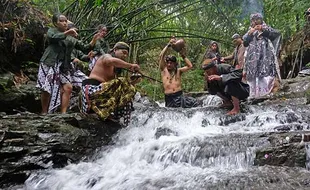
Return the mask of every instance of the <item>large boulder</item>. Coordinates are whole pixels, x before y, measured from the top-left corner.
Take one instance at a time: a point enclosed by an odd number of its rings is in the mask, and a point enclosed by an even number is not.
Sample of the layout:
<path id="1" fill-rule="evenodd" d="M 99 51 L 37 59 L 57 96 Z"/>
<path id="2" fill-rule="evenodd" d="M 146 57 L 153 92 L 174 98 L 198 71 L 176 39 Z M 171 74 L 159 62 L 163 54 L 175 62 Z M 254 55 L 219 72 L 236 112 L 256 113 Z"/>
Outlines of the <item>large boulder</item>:
<path id="1" fill-rule="evenodd" d="M 119 124 L 109 121 L 104 122 L 95 117 L 84 118 L 78 114 L 70 114 L 42 116 L 28 113 L 13 115 L 1 115 L 0 120 L 0 188 L 11 185 L 23 183 L 31 173 L 36 170 L 42 169 L 63 167 L 69 163 L 74 163 L 86 159 L 88 155 L 93 155 L 96 149 L 108 144 L 111 140 L 112 135 L 122 127 Z"/>
<path id="2" fill-rule="evenodd" d="M 41 108 L 40 103 L 40 90 L 35 87 L 36 83 L 28 80 L 30 79 L 23 74 L 19 76 L 15 75 L 9 72 L 8 73 L 0 74 L 0 105 L 2 105 L 0 108 L 0 112 L 4 112 L 7 114 L 14 114 L 20 112 L 28 111 L 34 113 L 39 113 Z"/>
<path id="3" fill-rule="evenodd" d="M 306 168 L 308 160 L 307 159 L 307 154 L 310 138 L 310 132 L 300 131 L 301 132 L 296 132 L 276 133 L 268 135 L 268 139 L 270 143 L 270 146 L 259 150 L 257 150 L 255 159 L 254 164 L 261 166 L 267 165 L 278 166 L 301 167 Z"/>

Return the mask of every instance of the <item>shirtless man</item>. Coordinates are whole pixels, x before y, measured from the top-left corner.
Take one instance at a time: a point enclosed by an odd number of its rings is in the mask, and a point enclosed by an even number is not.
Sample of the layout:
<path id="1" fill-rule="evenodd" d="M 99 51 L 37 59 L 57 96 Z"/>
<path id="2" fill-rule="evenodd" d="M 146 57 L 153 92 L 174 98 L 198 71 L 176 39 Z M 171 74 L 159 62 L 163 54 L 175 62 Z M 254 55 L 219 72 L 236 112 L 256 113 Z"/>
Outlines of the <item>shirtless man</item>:
<path id="1" fill-rule="evenodd" d="M 181 56 L 185 62 L 185 66 L 180 68 L 177 67 L 178 63 L 176 57 L 171 55 L 166 56 L 168 50 L 172 43 L 175 43 L 176 39 L 172 38 L 164 49 L 161 51 L 160 55 L 160 59 L 159 63 L 160 67 L 164 90 L 165 96 L 165 106 L 168 107 L 184 107 L 186 108 L 199 106 L 197 102 L 194 98 L 190 97 L 184 97 L 183 94 L 181 84 L 181 77 L 182 73 L 189 71 L 192 67 L 192 63 L 191 62 L 185 55 L 185 48 L 184 48 L 179 52 Z"/>
<path id="2" fill-rule="evenodd" d="M 125 68 L 129 69 L 133 71 L 139 71 L 140 67 L 136 64 L 131 64 L 123 60 L 127 58 L 129 51 L 129 45 L 123 42 L 117 42 L 113 48 L 111 54 L 106 54 L 100 57 L 97 61 L 88 79 L 83 81 L 82 92 L 82 108 L 81 112 L 85 114 L 95 112 L 100 118 L 104 120 L 108 118 L 112 119 L 120 119 L 122 116 L 124 119 L 124 123 L 127 125 L 129 121 L 132 104 L 132 100 L 136 92 L 135 87 L 127 79 L 122 77 L 118 77 L 116 71 L 121 68 Z"/>

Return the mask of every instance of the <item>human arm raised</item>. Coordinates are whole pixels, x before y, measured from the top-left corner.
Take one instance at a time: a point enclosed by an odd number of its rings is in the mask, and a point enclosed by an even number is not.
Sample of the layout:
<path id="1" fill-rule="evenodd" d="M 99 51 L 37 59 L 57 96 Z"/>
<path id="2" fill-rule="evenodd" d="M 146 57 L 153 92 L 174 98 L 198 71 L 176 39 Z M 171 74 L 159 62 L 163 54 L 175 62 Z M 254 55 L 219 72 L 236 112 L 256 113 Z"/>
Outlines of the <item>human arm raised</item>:
<path id="1" fill-rule="evenodd" d="M 186 56 L 186 50 L 184 47 L 180 52 L 180 54 L 183 59 L 185 63 L 185 66 L 178 69 L 180 72 L 186 72 L 191 69 L 192 69 L 193 66 L 191 62 Z"/>
<path id="2" fill-rule="evenodd" d="M 82 41 L 75 38 L 69 38 L 74 41 L 76 42 L 74 42 L 75 46 L 73 46 L 77 49 L 78 49 L 84 52 L 88 52 L 93 49 L 97 41 L 98 40 L 103 37 L 99 34 L 101 33 L 96 33 L 93 37 L 90 43 L 88 44 L 86 44 Z"/>
<path id="3" fill-rule="evenodd" d="M 262 29 L 262 36 L 266 37 L 270 39 L 272 41 L 277 38 L 277 37 L 281 35 L 281 34 L 278 30 L 271 28 L 273 27 L 267 26 L 263 26 Z"/>
<path id="4" fill-rule="evenodd" d="M 165 59 L 168 49 L 171 47 L 172 43 L 173 43 L 177 40 L 173 37 L 172 37 L 169 42 L 164 48 L 161 52 L 160 55 L 159 66 L 161 71 L 162 71 L 166 68 Z"/>
<path id="5" fill-rule="evenodd" d="M 171 47 L 171 45 L 172 44 L 168 43 L 161 52 L 160 55 L 159 66 L 161 71 L 162 71 L 166 68 L 165 59 L 166 54 L 169 47 Z"/>

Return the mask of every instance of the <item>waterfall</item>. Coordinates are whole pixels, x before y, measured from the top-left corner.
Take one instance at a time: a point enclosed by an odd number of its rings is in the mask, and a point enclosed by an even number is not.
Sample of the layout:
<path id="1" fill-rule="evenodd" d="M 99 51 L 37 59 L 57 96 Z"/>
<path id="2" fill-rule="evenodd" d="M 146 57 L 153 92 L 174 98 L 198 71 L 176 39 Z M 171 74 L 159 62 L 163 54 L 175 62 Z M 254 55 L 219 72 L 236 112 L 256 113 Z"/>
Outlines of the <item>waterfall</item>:
<path id="1" fill-rule="evenodd" d="M 256 149 L 268 146 L 269 142 L 262 134 L 274 131 L 277 126 L 292 123 L 307 124 L 306 119 L 301 116 L 304 110 L 297 112 L 288 108 L 283 108 L 281 112 L 271 108 L 252 106 L 244 113 L 234 116 L 225 116 L 226 111 L 206 106 L 202 108 L 183 109 L 155 108 L 138 108 L 133 114 L 131 123 L 128 127 L 121 130 L 114 136 L 111 145 L 105 147 L 97 154 L 92 156 L 89 160 L 75 164 L 70 164 L 64 168 L 46 170 L 31 174 L 24 186 L 24 190 L 106 190 L 151 190 L 216 189 L 278 189 L 289 185 L 287 180 L 295 180 L 288 177 L 293 175 L 295 171 L 284 168 L 269 168 L 253 166 Z M 279 177 L 280 172 L 285 172 L 287 177 Z"/>

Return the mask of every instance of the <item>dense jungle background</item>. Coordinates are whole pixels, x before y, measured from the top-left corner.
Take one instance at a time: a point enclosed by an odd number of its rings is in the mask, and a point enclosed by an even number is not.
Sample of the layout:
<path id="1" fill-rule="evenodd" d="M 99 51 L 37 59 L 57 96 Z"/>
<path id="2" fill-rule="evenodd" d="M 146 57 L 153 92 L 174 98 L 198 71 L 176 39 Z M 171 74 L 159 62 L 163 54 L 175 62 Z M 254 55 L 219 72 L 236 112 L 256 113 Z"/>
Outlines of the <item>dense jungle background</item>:
<path id="1" fill-rule="evenodd" d="M 172 35 L 186 40 L 188 57 L 194 63 L 194 69 L 185 75 L 183 79 L 183 88 L 185 92 L 203 91 L 203 72 L 200 68 L 203 56 L 211 40 L 219 41 L 221 54 L 225 56 L 231 54 L 234 48 L 231 41 L 231 37 L 234 33 L 245 34 L 249 26 L 249 17 L 251 13 L 258 12 L 263 13 L 265 22 L 282 33 L 282 50 L 280 55 L 282 78 L 295 77 L 300 69 L 310 61 L 310 41 L 307 37 L 307 22 L 305 18 L 305 11 L 309 6 L 309 0 L 296 1 L 292 0 L 135 0 L 131 1 L 125 0 L 38 0 L 0 0 L 0 73 L 14 73 L 15 85 L 30 80 L 35 81 L 40 58 L 44 51 L 46 44 L 44 35 L 51 25 L 51 17 L 53 13 L 60 12 L 66 15 L 70 21 L 74 22 L 79 28 L 79 39 L 89 41 L 97 25 L 102 23 L 107 25 L 109 32 L 105 39 L 109 42 L 111 47 L 118 41 L 124 41 L 130 43 L 131 49 L 129 62 L 136 62 L 140 64 L 145 75 L 160 80 L 160 73 L 158 67 L 158 59 L 160 51 L 167 43 Z M 139 85 L 140 91 L 155 99 L 159 99 L 163 97 L 161 84 L 150 80 L 144 80 Z M 1 84 L 0 89 L 5 90 L 7 84 Z"/>

